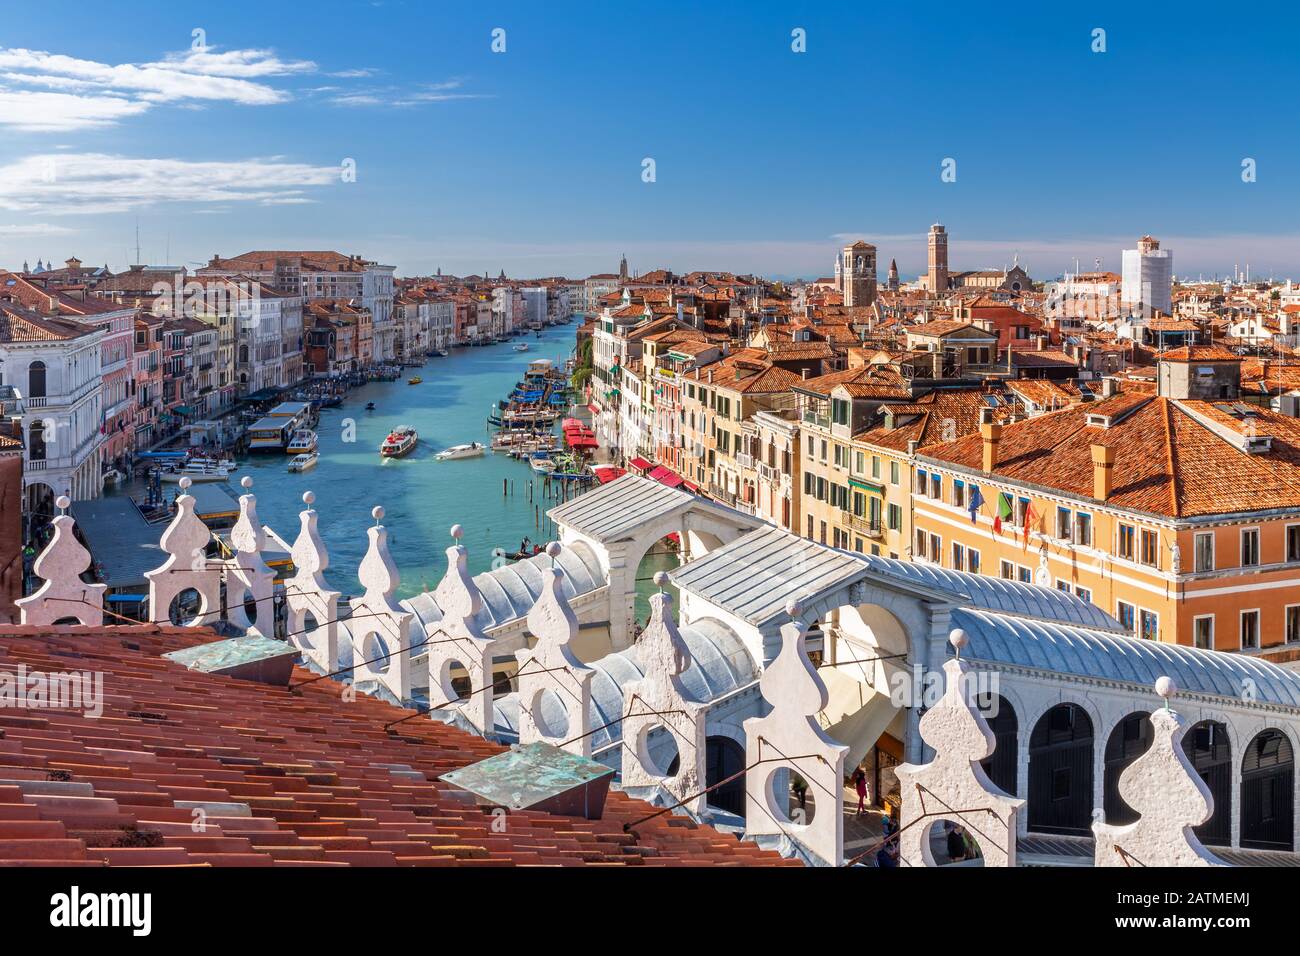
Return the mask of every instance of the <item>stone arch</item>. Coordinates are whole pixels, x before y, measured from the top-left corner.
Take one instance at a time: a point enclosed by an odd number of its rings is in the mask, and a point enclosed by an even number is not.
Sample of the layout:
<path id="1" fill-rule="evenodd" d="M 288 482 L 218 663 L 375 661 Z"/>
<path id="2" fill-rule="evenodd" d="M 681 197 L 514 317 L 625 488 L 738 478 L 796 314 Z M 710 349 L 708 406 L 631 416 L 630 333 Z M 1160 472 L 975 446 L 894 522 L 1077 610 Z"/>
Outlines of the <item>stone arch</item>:
<path id="1" fill-rule="evenodd" d="M 1211 818 L 1193 831 L 1203 844 L 1210 846 L 1230 846 L 1232 842 L 1233 796 L 1234 759 L 1233 754 L 1237 752 L 1228 725 L 1218 720 L 1208 718 L 1199 721 L 1189 729 L 1183 740 L 1183 748 L 1194 769 L 1210 790 L 1214 805 Z"/>
<path id="2" fill-rule="evenodd" d="M 987 695 L 978 701 L 979 708 L 995 738 L 995 750 L 981 764 L 991 783 L 1009 795 L 1017 796 L 1019 749 L 1019 722 L 1016 709 L 1003 691 L 995 695 Z"/>
<path id="3" fill-rule="evenodd" d="M 742 772 L 745 766 L 745 748 L 743 740 L 738 740 L 734 734 L 725 732 L 707 734 L 705 743 L 706 755 L 706 787 L 713 788 L 706 795 L 707 806 L 743 817 L 745 813 L 745 794 L 746 778 Z M 739 777 L 719 786 L 720 782 L 737 773 L 742 773 Z"/>
<path id="4" fill-rule="evenodd" d="M 1047 710 L 1034 724 L 1029 746 L 1028 829 L 1037 832 L 1087 836 L 1092 832 L 1095 722 L 1084 707 L 1074 702 L 1061 702 Z"/>
<path id="5" fill-rule="evenodd" d="M 1154 730 L 1148 710 L 1132 711 L 1116 722 L 1105 739 L 1103 782 L 1103 810 L 1105 823 L 1114 826 L 1125 826 L 1138 820 L 1138 813 L 1124 801 L 1119 789 L 1119 782 L 1123 771 L 1150 748 L 1154 739 Z"/>
<path id="6" fill-rule="evenodd" d="M 1294 747 L 1289 736 L 1281 729 L 1270 727 L 1258 732 L 1246 746 L 1241 757 L 1242 777 L 1240 799 L 1240 846 L 1247 848 L 1293 851 L 1294 845 L 1294 790 L 1295 784 Z"/>
<path id="7" fill-rule="evenodd" d="M 27 398 L 42 398 L 47 397 L 47 366 L 42 360 L 33 360 L 28 367 Z"/>

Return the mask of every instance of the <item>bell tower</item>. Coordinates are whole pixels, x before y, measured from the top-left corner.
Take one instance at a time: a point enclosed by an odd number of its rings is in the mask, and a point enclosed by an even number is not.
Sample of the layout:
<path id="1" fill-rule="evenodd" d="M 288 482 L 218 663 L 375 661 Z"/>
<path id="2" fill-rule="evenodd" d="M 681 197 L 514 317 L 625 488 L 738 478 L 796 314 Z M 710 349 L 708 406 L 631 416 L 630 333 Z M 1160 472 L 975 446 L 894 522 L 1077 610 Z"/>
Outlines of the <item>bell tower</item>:
<path id="1" fill-rule="evenodd" d="M 927 288 L 931 293 L 944 294 L 948 291 L 949 280 L 948 261 L 948 237 L 944 225 L 936 223 L 930 229 L 928 237 L 928 261 Z"/>
<path id="2" fill-rule="evenodd" d="M 877 291 L 876 247 L 864 241 L 859 241 L 843 248 L 841 256 L 841 287 L 845 306 L 868 306 L 874 303 Z"/>

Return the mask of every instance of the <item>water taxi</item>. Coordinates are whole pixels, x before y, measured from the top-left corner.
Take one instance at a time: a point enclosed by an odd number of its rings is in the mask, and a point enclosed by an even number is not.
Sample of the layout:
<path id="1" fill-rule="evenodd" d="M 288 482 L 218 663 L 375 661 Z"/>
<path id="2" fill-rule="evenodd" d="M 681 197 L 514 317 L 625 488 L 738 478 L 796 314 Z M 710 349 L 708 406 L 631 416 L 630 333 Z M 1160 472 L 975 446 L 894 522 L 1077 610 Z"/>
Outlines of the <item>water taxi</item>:
<path id="1" fill-rule="evenodd" d="M 452 446 L 438 453 L 435 457 L 439 460 L 455 460 L 482 456 L 485 452 L 485 446 L 480 443 L 475 442 L 471 443 Z"/>
<path id="2" fill-rule="evenodd" d="M 286 453 L 290 455 L 303 455 L 312 453 L 317 450 L 318 440 L 316 433 L 312 430 L 303 428 L 295 431 L 286 446 Z"/>
<path id="3" fill-rule="evenodd" d="M 525 352 L 529 351 L 530 346 L 525 342 L 521 342 L 513 345 L 513 350 L 517 352 Z"/>
<path id="4" fill-rule="evenodd" d="M 209 460 L 192 460 L 183 464 L 175 464 L 162 471 L 159 476 L 161 481 L 171 483 L 179 482 L 183 478 L 189 478 L 194 483 L 227 481 L 234 469 L 234 462 L 228 469 L 224 464 Z"/>
<path id="5" fill-rule="evenodd" d="M 408 379 L 408 385 L 417 385 L 422 383 L 422 377 L 416 376 Z"/>
<path id="6" fill-rule="evenodd" d="M 391 431 L 379 448 L 381 455 L 387 458 L 395 458 L 407 455 L 415 448 L 418 440 L 416 430 L 409 426 L 401 425 Z"/>
<path id="7" fill-rule="evenodd" d="M 314 467 L 319 462 L 319 454 L 314 451 L 310 453 L 296 455 L 288 464 L 288 472 L 304 472 Z"/>

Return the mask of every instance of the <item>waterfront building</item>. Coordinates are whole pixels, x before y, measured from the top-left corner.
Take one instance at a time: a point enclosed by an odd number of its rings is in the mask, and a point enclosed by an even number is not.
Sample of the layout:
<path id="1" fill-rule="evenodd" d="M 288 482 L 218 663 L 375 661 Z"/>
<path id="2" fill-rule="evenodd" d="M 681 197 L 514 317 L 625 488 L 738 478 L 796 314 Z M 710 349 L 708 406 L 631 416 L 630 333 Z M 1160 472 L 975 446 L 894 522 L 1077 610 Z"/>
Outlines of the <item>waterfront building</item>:
<path id="1" fill-rule="evenodd" d="M 0 624 L 18 623 L 19 615 L 15 602 L 24 595 L 25 568 L 23 551 L 26 538 L 24 531 L 25 517 L 23 486 L 23 441 L 19 419 L 10 416 L 17 411 L 19 404 L 14 386 L 0 384 Z"/>
<path id="2" fill-rule="evenodd" d="M 149 449 L 160 434 L 156 434 L 163 409 L 163 383 L 164 379 L 163 336 L 164 319 L 142 310 L 135 320 L 135 338 L 133 350 L 134 372 L 134 397 L 136 405 L 134 446 L 137 451 Z"/>
<path id="3" fill-rule="evenodd" d="M 79 501 L 100 496 L 102 484 L 103 403 L 101 346 L 105 329 L 63 318 L 42 315 L 14 303 L 0 292 L 0 385 L 11 385 L 17 394 L 7 405 L 10 418 L 19 422 L 24 438 L 23 483 L 26 514 L 47 517 L 53 513 L 53 502 L 62 494 Z"/>

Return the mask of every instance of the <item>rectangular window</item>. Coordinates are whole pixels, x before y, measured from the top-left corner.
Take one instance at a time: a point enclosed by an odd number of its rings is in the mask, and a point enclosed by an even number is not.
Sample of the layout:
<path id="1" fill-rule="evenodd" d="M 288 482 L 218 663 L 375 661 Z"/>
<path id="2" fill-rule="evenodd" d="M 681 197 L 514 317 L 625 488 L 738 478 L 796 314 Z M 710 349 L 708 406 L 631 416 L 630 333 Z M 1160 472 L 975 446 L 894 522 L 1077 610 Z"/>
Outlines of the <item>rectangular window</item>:
<path id="1" fill-rule="evenodd" d="M 1140 548 L 1139 559 L 1141 563 L 1154 567 L 1159 567 L 1159 538 L 1158 533 L 1150 530 L 1142 529 L 1139 536 Z"/>
<path id="2" fill-rule="evenodd" d="M 916 532 L 916 557 L 923 559 L 927 557 L 927 537 L 926 533 L 918 529 Z"/>
<path id="3" fill-rule="evenodd" d="M 1071 521 L 1072 513 L 1069 508 L 1061 507 L 1057 507 L 1056 537 L 1063 540 L 1071 540 Z"/>
<path id="4" fill-rule="evenodd" d="M 881 462 L 879 457 L 873 455 L 872 458 L 871 474 L 873 478 L 878 479 L 880 478 L 881 468 Z"/>
<path id="5" fill-rule="evenodd" d="M 1128 603 L 1121 601 L 1117 602 L 1116 618 L 1130 634 L 1135 633 L 1136 625 L 1136 610 L 1134 606 Z"/>
<path id="6" fill-rule="evenodd" d="M 1121 524 L 1118 529 L 1117 553 L 1119 557 L 1129 560 L 1135 560 L 1135 530 L 1133 526 Z"/>
<path id="7" fill-rule="evenodd" d="M 1031 569 L 1025 566 L 1018 566 L 1018 578 L 1021 583 L 1032 584 L 1033 582 L 1033 577 Z"/>
<path id="8" fill-rule="evenodd" d="M 1248 649 L 1259 648 L 1260 626 L 1260 612 L 1256 610 L 1241 611 L 1240 622 L 1241 649 Z"/>
<path id="9" fill-rule="evenodd" d="M 967 561 L 966 570 L 972 573 L 980 574 L 980 552 L 974 549 L 967 549 Z"/>
<path id="10" fill-rule="evenodd" d="M 953 505 L 960 508 L 965 506 L 965 485 L 964 481 L 958 479 L 954 479 L 953 486 Z"/>
<path id="11" fill-rule="evenodd" d="M 1014 580 L 1015 576 L 1015 569 L 1013 563 L 1009 561 L 1003 560 L 1000 563 L 999 575 L 1002 579 L 1009 580 Z"/>
<path id="12" fill-rule="evenodd" d="M 1074 531 L 1075 529 L 1074 540 L 1075 544 L 1086 547 L 1091 547 L 1092 543 L 1092 532 L 1091 515 L 1083 512 L 1076 512 L 1075 516 Z"/>
<path id="13" fill-rule="evenodd" d="M 952 542 L 952 563 L 951 565 L 954 570 L 962 570 L 965 565 L 965 549 L 963 545 L 957 542 Z"/>
<path id="14" fill-rule="evenodd" d="M 889 530 L 896 531 L 901 530 L 901 507 L 896 504 L 889 504 L 887 510 L 888 526 Z"/>
<path id="15" fill-rule="evenodd" d="M 1288 525 L 1285 532 L 1286 542 L 1286 561 L 1291 562 L 1295 562 L 1300 561 L 1300 525 Z"/>
<path id="16" fill-rule="evenodd" d="M 1018 498 L 1015 504 L 1014 522 L 1017 527 L 1026 527 L 1028 508 L 1030 503 L 1028 498 Z"/>
<path id="17" fill-rule="evenodd" d="M 1214 532 L 1196 533 L 1194 540 L 1194 571 L 1199 572 L 1214 571 Z"/>
<path id="18" fill-rule="evenodd" d="M 930 538 L 930 552 L 932 560 L 937 564 L 941 564 L 942 560 L 942 542 L 940 536 L 931 533 Z"/>
<path id="19" fill-rule="evenodd" d="M 1212 650 L 1214 645 L 1214 615 L 1193 618 L 1193 638 L 1194 646 L 1201 649 Z"/>
<path id="20" fill-rule="evenodd" d="M 1300 605 L 1292 605 L 1285 608 L 1285 638 L 1287 643 L 1300 643 Z"/>
<path id="21" fill-rule="evenodd" d="M 891 484 L 897 486 L 900 482 L 900 466 L 898 462 L 890 461 L 890 480 Z"/>
<path id="22" fill-rule="evenodd" d="M 1158 615 L 1154 612 L 1142 608 L 1139 615 L 1139 620 L 1140 628 L 1138 636 L 1144 639 L 1153 640 L 1158 639 Z"/>
<path id="23" fill-rule="evenodd" d="M 942 476 L 936 474 L 932 474 L 930 480 L 930 497 L 935 500 L 941 501 L 943 496 L 943 481 Z"/>
<path id="24" fill-rule="evenodd" d="M 1091 604 L 1091 591 L 1086 588 L 1075 586 L 1075 594 L 1078 598 L 1086 603 Z"/>
<path id="25" fill-rule="evenodd" d="M 1067 594 L 1071 593 L 1071 585 L 1069 581 L 1064 579 L 1057 579 L 1056 584 L 1056 589 Z"/>
<path id="26" fill-rule="evenodd" d="M 1242 567 L 1257 566 L 1260 562 L 1260 533 L 1258 528 L 1241 530 L 1241 563 Z"/>

